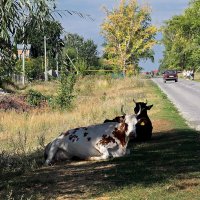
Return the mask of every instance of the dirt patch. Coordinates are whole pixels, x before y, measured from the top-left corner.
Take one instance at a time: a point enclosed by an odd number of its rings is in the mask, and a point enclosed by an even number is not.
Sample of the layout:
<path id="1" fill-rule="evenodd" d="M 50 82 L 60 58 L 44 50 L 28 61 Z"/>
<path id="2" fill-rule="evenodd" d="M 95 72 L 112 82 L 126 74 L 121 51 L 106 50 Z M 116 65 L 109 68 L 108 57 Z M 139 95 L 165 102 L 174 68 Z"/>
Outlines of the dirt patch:
<path id="1" fill-rule="evenodd" d="M 191 180 L 187 180 L 179 181 L 179 182 L 169 186 L 168 188 L 167 186 L 167 190 L 172 191 L 181 190 L 185 190 L 189 192 L 195 187 L 198 187 L 200 184 L 199 180 L 195 179 L 189 179 Z"/>
<path id="2" fill-rule="evenodd" d="M 152 120 L 153 128 L 153 133 L 167 132 L 171 130 L 171 122 L 167 120 L 161 119 L 157 120 Z"/>
<path id="3" fill-rule="evenodd" d="M 19 96 L 8 94 L 6 95 L 0 95 L 0 110 L 4 110 L 5 111 L 9 110 L 13 110 L 25 112 L 30 110 L 33 107 L 29 105 L 26 101 L 26 97 L 24 96 Z"/>

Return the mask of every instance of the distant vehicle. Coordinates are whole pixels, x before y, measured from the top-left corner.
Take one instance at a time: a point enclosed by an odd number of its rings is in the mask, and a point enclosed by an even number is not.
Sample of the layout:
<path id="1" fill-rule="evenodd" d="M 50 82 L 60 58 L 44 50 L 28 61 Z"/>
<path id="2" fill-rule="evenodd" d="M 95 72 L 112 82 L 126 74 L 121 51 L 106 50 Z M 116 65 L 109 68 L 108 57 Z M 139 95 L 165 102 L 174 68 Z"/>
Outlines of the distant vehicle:
<path id="1" fill-rule="evenodd" d="M 167 70 L 163 72 L 163 80 L 165 84 L 166 82 L 167 81 L 173 81 L 177 82 L 178 80 L 178 74 L 176 70 Z"/>

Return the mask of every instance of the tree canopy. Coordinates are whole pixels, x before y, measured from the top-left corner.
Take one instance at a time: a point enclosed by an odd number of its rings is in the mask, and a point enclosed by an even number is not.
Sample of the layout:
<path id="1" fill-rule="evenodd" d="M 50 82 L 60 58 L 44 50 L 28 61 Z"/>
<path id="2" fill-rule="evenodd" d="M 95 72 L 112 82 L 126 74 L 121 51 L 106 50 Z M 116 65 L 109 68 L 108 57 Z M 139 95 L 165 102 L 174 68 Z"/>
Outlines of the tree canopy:
<path id="1" fill-rule="evenodd" d="M 153 60 L 153 53 L 152 48 L 156 43 L 155 36 L 157 32 L 157 28 L 151 24 L 150 10 L 147 5 L 139 6 L 136 0 L 121 0 L 119 7 L 115 8 L 111 11 L 105 8 L 106 17 L 102 25 L 101 24 L 102 34 L 105 39 L 105 46 L 104 50 L 108 61 L 111 65 L 119 66 L 125 75 L 127 69 L 131 68 L 135 72 L 139 68 L 138 64 L 140 59 L 147 59 L 149 58 Z"/>
<path id="2" fill-rule="evenodd" d="M 183 70 L 184 69 L 192 69 L 196 68 L 197 69 L 200 64 L 200 20 L 199 22 L 200 14 L 200 0 L 196 0 L 190 2 L 189 6 L 182 15 L 174 16 L 170 20 L 166 21 L 162 29 L 163 31 L 163 39 L 162 41 L 165 47 L 163 58 L 160 62 L 160 70 L 168 68 Z"/>
<path id="3" fill-rule="evenodd" d="M 31 32 L 35 29 L 42 31 L 44 26 L 44 22 L 48 21 L 53 19 L 52 13 L 55 7 L 54 0 L 34 0 L 30 1 L 24 0 L 1 0 L 0 3 L 0 58 L 1 56 L 0 63 L 0 75 L 10 74 L 13 70 L 12 66 L 13 66 L 14 53 L 16 52 L 17 32 L 25 27 L 29 27 L 29 29 L 23 29 L 25 30 L 22 35 L 21 39 L 25 42 L 27 42 L 28 36 Z"/>
<path id="4" fill-rule="evenodd" d="M 97 46 L 98 45 L 94 44 L 93 40 L 86 40 L 81 36 L 77 34 L 73 34 L 69 33 L 65 36 L 64 41 L 64 51 L 63 53 L 66 61 L 70 66 L 71 61 L 77 66 L 77 70 L 79 71 L 83 71 L 89 69 L 90 69 L 98 65 L 98 57 Z"/>
<path id="5" fill-rule="evenodd" d="M 29 29 L 26 29 L 23 34 L 23 39 L 26 39 L 28 34 L 32 32 L 33 28 L 36 28 L 40 30 L 43 30 L 44 21 L 52 20 L 53 18 L 52 14 L 53 8 L 53 4 L 54 0 L 35 0 L 31 1 L 21 0 L 3 0 L 1 1 L 0 2 L 0 39 L 6 43 L 13 43 L 17 40 L 16 35 L 17 31 L 23 27 L 29 27 Z M 1 49 L 2 45 L 0 45 L 0 50 Z"/>

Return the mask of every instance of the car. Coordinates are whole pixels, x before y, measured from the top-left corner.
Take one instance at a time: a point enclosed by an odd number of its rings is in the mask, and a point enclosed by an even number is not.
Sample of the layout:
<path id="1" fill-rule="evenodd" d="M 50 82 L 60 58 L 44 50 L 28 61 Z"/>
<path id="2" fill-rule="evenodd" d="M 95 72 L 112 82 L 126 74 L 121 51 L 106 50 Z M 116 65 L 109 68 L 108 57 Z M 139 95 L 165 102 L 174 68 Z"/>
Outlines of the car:
<path id="1" fill-rule="evenodd" d="M 166 82 L 167 81 L 173 81 L 178 82 L 178 74 L 176 70 L 167 70 L 163 72 L 163 80 L 165 84 Z"/>

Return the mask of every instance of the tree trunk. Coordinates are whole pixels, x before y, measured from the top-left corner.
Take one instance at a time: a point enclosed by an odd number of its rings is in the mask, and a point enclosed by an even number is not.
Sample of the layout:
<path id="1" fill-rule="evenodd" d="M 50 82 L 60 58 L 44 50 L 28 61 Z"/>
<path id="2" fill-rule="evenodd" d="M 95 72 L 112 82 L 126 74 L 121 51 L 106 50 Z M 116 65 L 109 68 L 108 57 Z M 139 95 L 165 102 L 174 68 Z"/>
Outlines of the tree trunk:
<path id="1" fill-rule="evenodd" d="M 123 64 L 123 77 L 126 77 L 126 61 L 124 59 Z"/>
<path id="2" fill-rule="evenodd" d="M 126 66 L 123 66 L 123 77 L 126 77 Z"/>

